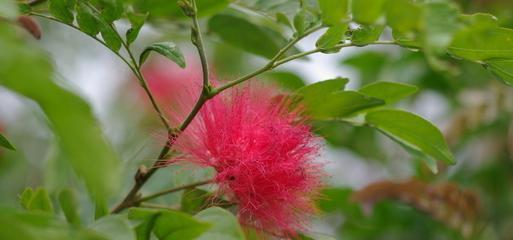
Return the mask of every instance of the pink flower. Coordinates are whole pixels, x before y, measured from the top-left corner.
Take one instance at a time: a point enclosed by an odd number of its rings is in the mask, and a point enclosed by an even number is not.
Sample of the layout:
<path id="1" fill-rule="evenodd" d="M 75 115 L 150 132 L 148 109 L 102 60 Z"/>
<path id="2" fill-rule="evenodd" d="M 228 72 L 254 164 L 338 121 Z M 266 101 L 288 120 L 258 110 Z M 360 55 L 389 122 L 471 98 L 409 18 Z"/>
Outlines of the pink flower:
<path id="1" fill-rule="evenodd" d="M 247 86 L 243 88 L 228 90 L 210 100 L 205 104 L 196 118 L 178 139 L 175 145 L 178 150 L 188 155 L 181 160 L 191 161 L 205 167 L 213 167 L 216 171 L 215 181 L 219 186 L 220 191 L 238 204 L 240 222 L 275 234 L 286 235 L 295 235 L 297 231 L 306 229 L 308 217 L 316 212 L 313 201 L 317 195 L 322 183 L 321 179 L 324 175 L 321 165 L 313 161 L 318 154 L 319 146 L 318 139 L 312 134 L 309 126 L 302 121 L 298 111 L 288 112 L 288 102 L 273 100 L 274 91 L 268 87 Z"/>

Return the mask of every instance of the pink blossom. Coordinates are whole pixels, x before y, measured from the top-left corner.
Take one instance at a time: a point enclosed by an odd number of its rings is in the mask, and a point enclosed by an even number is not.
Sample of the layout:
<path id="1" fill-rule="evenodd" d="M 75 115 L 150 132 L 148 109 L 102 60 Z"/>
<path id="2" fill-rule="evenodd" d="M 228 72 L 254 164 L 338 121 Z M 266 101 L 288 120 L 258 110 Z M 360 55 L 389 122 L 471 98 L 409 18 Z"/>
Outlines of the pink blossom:
<path id="1" fill-rule="evenodd" d="M 239 206 L 239 220 L 244 224 L 276 234 L 295 235 L 297 231 L 306 229 L 309 217 L 316 212 L 313 201 L 322 183 L 321 179 L 324 175 L 321 164 L 313 162 L 319 151 L 319 141 L 311 132 L 310 127 L 301 120 L 299 111 L 289 112 L 287 101 L 273 101 L 274 90 L 268 87 L 247 86 L 243 88 L 228 90 L 210 100 L 204 105 L 199 114 L 191 124 L 182 134 L 175 144 L 178 150 L 186 154 L 182 160 L 190 161 L 205 167 L 211 167 L 216 170 L 215 181 L 219 186 L 220 192 L 227 196 Z"/>

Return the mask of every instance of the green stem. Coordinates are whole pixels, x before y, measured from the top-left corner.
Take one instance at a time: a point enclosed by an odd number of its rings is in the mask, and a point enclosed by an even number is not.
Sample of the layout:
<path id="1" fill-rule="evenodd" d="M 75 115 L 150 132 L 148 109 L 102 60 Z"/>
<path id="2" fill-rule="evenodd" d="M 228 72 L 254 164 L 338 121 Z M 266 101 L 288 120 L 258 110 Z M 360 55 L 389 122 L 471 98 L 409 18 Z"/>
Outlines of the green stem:
<path id="1" fill-rule="evenodd" d="M 117 30 L 113 24 L 107 22 L 100 17 L 99 19 L 103 24 L 108 26 L 113 31 L 127 53 L 131 62 L 133 67 L 132 70 L 136 76 L 141 86 L 149 98 L 153 108 L 158 115 L 162 123 L 165 127 L 168 132 L 171 132 L 172 129 L 167 118 L 165 116 L 148 86 L 147 82 L 142 74 L 140 70 L 140 66 L 133 55 L 133 54 L 128 45 L 125 41 L 119 34 Z M 99 10 L 89 2 L 83 0 L 84 3 L 94 12 L 99 15 L 102 13 Z"/>
<path id="2" fill-rule="evenodd" d="M 109 46 L 101 40 L 95 36 L 94 36 L 87 34 L 86 35 L 95 40 L 108 49 L 113 53 L 125 63 L 126 63 L 133 72 L 135 70 L 131 63 L 122 56 L 121 57 L 120 53 L 113 50 L 109 48 Z M 46 19 L 53 21 L 58 22 L 72 28 L 81 32 L 83 31 L 78 27 L 74 25 L 64 22 L 56 18 L 42 14 L 35 12 L 29 12 L 30 15 Z"/>
<path id="3" fill-rule="evenodd" d="M 192 0 L 192 5 L 194 9 L 194 14 L 192 18 L 193 23 L 192 32 L 192 41 L 195 46 L 196 46 L 201 63 L 202 67 L 203 79 L 203 87 L 209 87 L 209 68 L 205 50 L 204 43 L 200 28 L 199 21 L 197 15 L 197 8 L 196 1 Z"/>
<path id="4" fill-rule="evenodd" d="M 245 75 L 224 85 L 217 88 L 212 91 L 211 95 L 214 96 L 220 93 L 225 90 L 241 83 L 252 78 L 265 72 L 273 69 L 282 64 L 277 64 L 279 59 L 298 42 L 310 34 L 323 28 L 323 26 L 319 26 L 308 30 L 302 35 L 293 38 L 281 49 L 279 51 L 266 65 L 259 69 L 251 73 Z"/>
<path id="5" fill-rule="evenodd" d="M 161 196 L 172 193 L 187 189 L 196 187 L 212 183 L 212 180 L 207 180 L 186 185 L 170 189 L 155 193 L 145 197 L 139 197 L 137 194 L 139 189 L 134 193 L 136 194 L 131 195 L 132 191 L 131 191 L 123 201 L 115 207 L 113 208 L 112 213 L 118 213 L 127 208 L 140 205 L 143 202 L 148 201 Z M 136 181 L 136 185 L 140 183 Z"/>
<path id="6" fill-rule="evenodd" d="M 309 55 L 333 49 L 339 49 L 347 47 L 357 47 L 359 46 L 351 43 L 342 43 L 344 44 L 339 44 L 329 49 L 325 49 L 317 48 L 309 51 L 303 52 L 284 58 L 280 60 L 275 60 L 278 58 L 273 58 L 270 62 L 263 67 L 251 73 L 245 75 L 237 79 L 231 81 L 220 87 L 213 90 L 211 95 L 214 96 L 218 94 L 227 89 L 242 83 L 260 74 L 273 69 L 279 66 L 296 59 L 302 58 Z M 397 43 L 390 41 L 381 41 L 375 42 L 368 45 L 394 45 Z"/>
<path id="7" fill-rule="evenodd" d="M 177 192 L 183 190 L 193 188 L 204 185 L 211 184 L 213 180 L 205 180 L 207 181 L 202 181 L 186 185 L 161 191 L 144 197 L 142 197 L 135 201 L 136 204 L 143 202 L 144 202 L 169 194 Z"/>
<path id="8" fill-rule="evenodd" d="M 180 132 L 184 131 L 198 113 L 207 100 L 211 98 L 209 79 L 209 72 L 207 59 L 199 26 L 199 22 L 197 16 L 197 9 L 195 0 L 192 0 L 193 8 L 193 12 L 192 19 L 193 23 L 192 32 L 193 36 L 192 40 L 198 51 L 202 63 L 203 81 L 203 85 L 201 93 L 191 112 L 177 129 L 168 129 L 168 138 L 159 155 L 158 160 L 154 163 L 152 168 L 148 172 L 144 173 L 139 170 L 136 172 L 135 179 L 135 183 L 130 191 L 120 204 L 119 204 L 111 211 L 116 214 L 126 208 L 133 206 L 138 203 L 138 197 L 137 195 L 140 189 L 153 174 L 158 170 L 158 166 L 161 160 L 165 159 Z"/>

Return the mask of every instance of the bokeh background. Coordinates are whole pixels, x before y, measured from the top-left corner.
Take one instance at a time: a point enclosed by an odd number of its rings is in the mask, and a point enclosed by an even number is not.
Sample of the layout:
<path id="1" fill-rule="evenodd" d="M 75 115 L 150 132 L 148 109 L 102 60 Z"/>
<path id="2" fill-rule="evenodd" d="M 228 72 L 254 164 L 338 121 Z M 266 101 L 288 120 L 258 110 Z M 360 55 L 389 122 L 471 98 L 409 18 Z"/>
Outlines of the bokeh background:
<path id="1" fill-rule="evenodd" d="M 363 48 L 347 48 L 340 53 L 331 55 L 317 54 L 305 59 L 289 63 L 251 81 L 265 81 L 282 87 L 284 91 L 290 91 L 305 84 L 339 77 L 350 78 L 349 89 L 355 89 L 373 81 L 392 81 L 412 84 L 421 88 L 418 94 L 400 103 L 400 107 L 421 115 L 441 128 L 456 157 L 458 164 L 449 167 L 441 166 L 440 174 L 434 175 L 417 159 L 413 158 L 395 143 L 370 128 L 354 126 L 342 123 L 314 123 L 314 129 L 327 138 L 320 158 L 330 175 L 329 186 L 319 204 L 323 213 L 314 221 L 313 232 L 343 239 L 513 239 L 513 91 L 479 65 L 454 60 L 453 71 L 443 72 L 432 69 L 421 52 L 392 46 L 370 46 Z M 114 55 L 89 37 L 64 25 L 38 19 L 43 28 L 43 39 L 33 42 L 47 51 L 55 63 L 58 82 L 81 96 L 90 103 L 107 136 L 124 162 L 124 189 L 119 189 L 119 197 L 131 186 L 133 174 L 141 164 L 151 165 L 165 138 L 165 133 L 150 105 L 128 68 Z M 16 206 L 19 193 L 27 186 L 43 186 L 53 192 L 71 184 L 80 189 L 85 189 L 82 182 L 73 175 L 46 123 L 44 115 L 34 103 L 0 87 L 0 131 L 19 147 L 17 152 L 0 150 L 0 202 L 4 205 Z M 149 43 L 171 39 L 184 50 L 188 64 L 186 70 L 180 70 L 174 63 L 153 56 L 146 65 L 144 72 L 164 109 L 169 102 L 168 96 L 179 90 L 173 85 L 178 81 L 198 79 L 200 74 L 197 55 L 189 41 L 189 31 L 183 22 L 158 18 L 143 28 L 140 39 L 133 46 L 140 50 Z M 230 80 L 264 64 L 265 60 L 240 50 L 215 39 L 215 35 L 206 31 L 207 50 L 216 80 Z M 194 169 L 172 166 L 159 171 L 144 189 L 147 193 L 205 178 L 209 173 Z M 497 16 L 502 26 L 513 27 L 513 2 L 509 0 L 459 0 L 458 3 L 465 13 L 488 12 Z M 317 33 L 301 42 L 298 47 L 305 50 L 312 48 L 321 33 Z M 164 204 L 179 204 L 181 195 L 171 195 L 157 200 Z M 231 11 L 251 11 L 250 5 L 233 4 Z M 81 198 L 84 205 L 88 204 L 86 193 L 82 191 Z M 118 27 L 124 31 L 130 26 L 122 21 Z M 427 192 L 431 194 L 426 199 L 416 196 Z M 461 204 L 466 200 L 475 202 L 474 206 Z M 364 188 L 375 182 L 381 183 L 371 188 Z M 83 209 L 85 215 L 94 211 Z"/>

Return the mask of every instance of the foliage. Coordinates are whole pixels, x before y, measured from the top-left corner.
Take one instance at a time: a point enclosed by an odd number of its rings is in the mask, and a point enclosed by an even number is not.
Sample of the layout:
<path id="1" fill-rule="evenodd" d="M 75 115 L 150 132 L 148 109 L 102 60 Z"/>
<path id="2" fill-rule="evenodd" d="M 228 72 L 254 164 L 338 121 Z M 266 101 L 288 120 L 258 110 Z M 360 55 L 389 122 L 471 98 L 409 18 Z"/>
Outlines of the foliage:
<path id="1" fill-rule="evenodd" d="M 36 188 L 17 189 L 18 206 L 8 206 L 0 212 L 1 239 L 251 239 L 251 231 L 260 231 L 256 236 L 273 234 L 247 226 L 241 226 L 234 214 L 236 205 L 212 190 L 198 187 L 212 182 L 204 181 L 149 194 L 141 190 L 150 178 L 159 178 L 158 169 L 170 155 L 176 154 L 173 144 L 196 116 L 204 104 L 223 91 L 255 78 L 262 78 L 281 87 L 286 98 L 301 106 L 317 134 L 325 139 L 330 147 L 347 150 L 367 160 L 380 160 L 385 169 L 396 168 L 390 158 L 412 159 L 400 163 L 415 168 L 413 175 L 424 180 L 415 191 L 398 183 L 386 182 L 388 191 L 382 196 L 361 197 L 371 186 L 353 195 L 362 205 L 349 201 L 355 190 L 328 187 L 318 203 L 320 209 L 328 215 L 344 215 L 346 221 L 335 226 L 337 235 L 350 239 L 399 239 L 422 235 L 427 239 L 473 238 L 477 239 L 504 238 L 510 230 L 505 222 L 513 220 L 504 213 L 513 208 L 510 202 L 513 197 L 507 183 L 512 183 L 511 161 L 507 151 L 511 151 L 509 90 L 506 85 L 513 85 L 513 28 L 513 21 L 500 11 L 509 3 L 497 0 L 489 7 L 471 1 L 361 0 L 238 0 L 234 1 L 202 0 L 165 1 L 161 0 L 54 0 L 16 1 L 0 1 L 0 85 L 38 111 L 56 143 L 56 165 L 72 180 L 61 182 L 57 188 L 45 188 L 45 184 L 19 182 Z M 143 90 L 164 128 L 166 142 L 158 156 L 144 156 L 156 162 L 136 168 L 125 154 L 134 146 L 130 141 L 141 142 L 141 136 L 122 142 L 115 142 L 81 94 L 61 81 L 57 69 L 42 49 L 46 46 L 30 40 L 24 29 L 38 39 L 42 34 L 38 21 L 43 21 L 43 39 L 47 32 L 51 35 L 54 22 L 66 25 L 98 42 L 126 65 Z M 141 68 L 157 53 L 182 68 L 189 67 L 190 60 L 183 37 L 187 35 L 199 54 L 203 79 L 196 104 L 180 123 L 176 124 L 166 116 L 174 107 L 158 106 Z M 303 61 L 313 54 L 337 55 L 357 46 L 359 52 L 340 61 L 345 66 L 350 66 L 361 75 L 355 79 L 344 78 L 316 79 L 311 85 L 295 72 L 274 69 L 292 61 Z M 420 198 L 443 207 L 456 216 L 460 207 L 451 200 L 483 197 L 483 208 L 493 209 L 497 204 L 506 211 L 490 211 L 493 219 L 481 221 L 482 230 L 472 225 L 472 231 L 465 230 L 465 222 L 443 224 L 446 219 L 433 208 L 425 207 Z M 454 114 L 445 132 L 413 110 L 415 101 L 429 93 L 439 94 Z M 31 148 L 13 130 L 0 128 L 0 161 L 15 161 Z M 489 136 L 491 144 L 503 151 L 487 152 L 488 167 L 469 168 L 463 161 L 481 136 Z M 213 81 L 209 67 L 222 66 L 223 62 L 211 63 L 206 53 L 215 47 L 216 59 L 232 59 L 234 63 L 227 81 Z M 476 107 L 467 105 L 459 98 L 470 90 L 482 91 L 489 100 Z M 148 26 L 162 33 L 164 39 L 149 42 L 144 30 Z M 379 133 L 391 139 L 412 155 L 397 155 L 394 148 Z M 154 199 L 175 192 L 183 193 L 178 200 L 164 199 L 164 205 Z M 370 45 L 393 49 L 395 55 L 383 51 L 359 50 Z M 298 42 L 309 38 L 314 46 L 309 50 L 299 49 Z M 474 187 L 485 194 L 475 195 L 464 191 L 458 184 Z M 235 78 L 243 69 L 251 69 L 253 62 L 264 64 L 245 75 Z M 139 126 L 125 129 L 135 135 L 148 131 Z M 299 238 L 322 239 L 306 230 Z M 418 189 L 445 194 L 424 196 Z M 473 12 L 484 8 L 499 15 Z M 439 187 L 434 181 L 455 182 Z M 1 196 L 0 200 L 11 199 L 15 196 Z M 373 211 L 366 211 L 369 203 L 373 206 Z M 494 185 L 495 176 L 502 184 Z M 160 188 L 169 188 L 167 181 Z M 129 116 L 125 122 L 135 122 Z M 503 82 L 496 84 L 491 77 Z M 181 205 L 177 209 L 171 201 Z"/>

